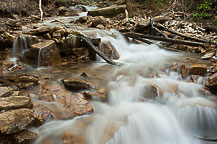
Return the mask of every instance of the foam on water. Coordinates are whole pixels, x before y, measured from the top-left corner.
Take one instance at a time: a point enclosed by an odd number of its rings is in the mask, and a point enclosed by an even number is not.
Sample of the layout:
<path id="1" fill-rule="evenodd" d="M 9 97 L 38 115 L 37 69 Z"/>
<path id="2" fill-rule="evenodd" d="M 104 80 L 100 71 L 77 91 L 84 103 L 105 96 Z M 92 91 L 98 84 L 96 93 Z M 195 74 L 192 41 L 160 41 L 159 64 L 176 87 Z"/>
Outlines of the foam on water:
<path id="1" fill-rule="evenodd" d="M 162 74 L 157 77 L 147 78 L 152 69 L 157 70 L 163 65 L 175 59 L 180 59 L 183 55 L 163 50 L 156 45 L 129 44 L 126 40 L 120 33 L 114 30 L 106 31 L 94 30 L 89 30 L 82 32 L 85 34 L 94 33 L 104 41 L 110 41 L 121 55 L 118 61 L 125 64 L 116 68 L 113 73 L 109 73 L 108 77 L 110 81 L 108 85 L 108 104 L 104 104 L 100 102 L 94 102 L 90 103 L 94 106 L 95 111 L 92 115 L 88 116 L 77 117 L 76 119 L 64 121 L 52 121 L 40 127 L 37 131 L 40 137 L 38 141 L 48 138 L 48 135 L 54 137 L 58 134 L 58 138 L 65 129 L 76 135 L 81 135 L 85 137 L 86 143 L 91 144 L 101 144 L 105 143 L 112 144 L 190 144 L 198 144 L 202 143 L 194 136 L 203 137 L 214 137 L 217 132 L 217 114 L 216 103 L 217 99 L 203 89 L 202 78 L 198 80 L 198 83 L 187 83 L 180 78 L 179 74 L 172 72 L 169 74 Z M 156 98 L 150 98 L 145 95 L 149 85 L 154 86 L 157 90 L 157 94 Z M 76 126 L 76 122 L 82 119 L 92 119 L 83 128 Z M 59 131 L 56 133 L 52 134 L 51 131 Z M 55 139 L 53 143 L 57 143 Z"/>

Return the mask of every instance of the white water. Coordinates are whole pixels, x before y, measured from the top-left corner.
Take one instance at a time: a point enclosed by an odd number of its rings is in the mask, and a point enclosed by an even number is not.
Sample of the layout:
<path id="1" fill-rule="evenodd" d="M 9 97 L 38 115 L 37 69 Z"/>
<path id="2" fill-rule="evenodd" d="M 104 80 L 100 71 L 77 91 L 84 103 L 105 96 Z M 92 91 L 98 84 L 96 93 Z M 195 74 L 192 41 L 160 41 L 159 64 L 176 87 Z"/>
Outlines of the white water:
<path id="1" fill-rule="evenodd" d="M 203 143 L 195 137 L 206 138 L 217 138 L 217 99 L 208 92 L 203 92 L 202 78 L 198 80 L 198 83 L 187 83 L 175 72 L 161 74 L 157 77 L 148 78 L 149 74 L 154 70 L 158 71 L 161 66 L 176 59 L 181 59 L 182 55 L 164 50 L 155 45 L 129 44 L 116 30 L 106 31 L 101 31 L 97 30 L 96 35 L 104 41 L 109 40 L 116 48 L 120 55 L 118 62 L 125 63 L 121 66 L 117 67 L 113 73 L 109 72 L 107 77 L 110 81 L 108 85 L 109 92 L 107 104 L 99 102 L 90 102 L 96 111 L 91 116 L 82 116 L 72 120 L 58 121 L 51 121 L 35 130 L 40 136 L 36 143 L 40 143 L 44 140 L 53 140 L 53 143 L 61 143 L 61 136 L 65 130 L 70 132 L 75 135 L 80 135 L 85 137 L 87 144 L 101 144 L 105 143 L 112 144 L 198 144 Z M 145 95 L 150 85 L 154 85 L 157 89 L 157 97 L 153 98 Z M 89 121 L 82 127 L 78 126 L 78 122 Z M 82 33 L 88 34 L 91 31 L 86 31 Z"/>

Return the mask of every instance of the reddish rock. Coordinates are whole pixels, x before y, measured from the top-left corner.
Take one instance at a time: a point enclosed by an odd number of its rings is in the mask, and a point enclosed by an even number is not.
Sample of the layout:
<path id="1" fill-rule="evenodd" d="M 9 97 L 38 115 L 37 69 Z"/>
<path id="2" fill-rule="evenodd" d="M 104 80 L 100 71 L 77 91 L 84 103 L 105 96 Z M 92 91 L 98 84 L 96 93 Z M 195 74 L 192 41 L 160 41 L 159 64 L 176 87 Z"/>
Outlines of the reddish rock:
<path id="1" fill-rule="evenodd" d="M 44 105 L 39 103 L 33 103 L 33 108 L 34 116 L 41 126 L 44 122 L 51 120 L 55 118 L 54 114 L 51 109 Z"/>
<path id="2" fill-rule="evenodd" d="M 13 89 L 12 88 L 4 87 L 0 87 L 0 97 L 6 97 L 10 96 L 13 92 Z"/>
<path id="3" fill-rule="evenodd" d="M 11 134 L 22 131 L 24 129 L 34 120 L 33 111 L 29 109 L 23 108 L 15 110 L 14 110 L 7 112 L 1 113 L 0 116 L 0 130 L 1 134 Z"/>
<path id="4" fill-rule="evenodd" d="M 32 105 L 31 99 L 29 97 L 23 96 L 10 96 L 12 97 L 0 98 L 0 110 L 7 110 L 21 108 L 30 108 Z"/>
<path id="5" fill-rule="evenodd" d="M 203 75 L 207 73 L 207 65 L 203 64 L 195 64 L 189 67 L 189 73 L 188 71 L 189 75 Z"/>
<path id="6" fill-rule="evenodd" d="M 66 119 L 71 118 L 75 116 L 86 114 L 92 112 L 93 110 L 92 106 L 88 103 L 88 102 L 81 94 L 77 94 L 75 95 L 71 92 L 65 89 L 63 85 L 60 84 L 44 83 L 42 86 L 40 99 L 46 101 L 51 102 L 55 102 L 49 105 L 49 106 L 57 119 Z M 47 96 L 42 96 L 45 95 Z"/>
<path id="7" fill-rule="evenodd" d="M 35 142 L 33 141 L 37 139 L 37 134 L 33 132 L 31 132 L 27 130 L 23 130 L 23 131 L 17 133 L 13 135 L 14 139 L 16 144 L 29 144 Z"/>
<path id="8" fill-rule="evenodd" d="M 74 78 L 70 78 L 72 79 L 65 79 L 61 80 L 65 86 L 67 88 L 71 90 L 84 90 L 93 88 L 93 85 L 90 83 L 82 79 Z"/>

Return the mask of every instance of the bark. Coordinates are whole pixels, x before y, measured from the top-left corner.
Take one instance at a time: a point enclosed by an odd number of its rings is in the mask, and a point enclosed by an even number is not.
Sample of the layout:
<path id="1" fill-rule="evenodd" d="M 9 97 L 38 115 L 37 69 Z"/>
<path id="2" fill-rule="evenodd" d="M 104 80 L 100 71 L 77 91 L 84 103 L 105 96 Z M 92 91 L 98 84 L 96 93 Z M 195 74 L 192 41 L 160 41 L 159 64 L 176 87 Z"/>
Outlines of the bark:
<path id="1" fill-rule="evenodd" d="M 42 7 L 42 0 L 39 0 L 39 4 L 40 16 L 40 22 L 44 21 L 43 20 L 43 11 L 41 5 Z"/>

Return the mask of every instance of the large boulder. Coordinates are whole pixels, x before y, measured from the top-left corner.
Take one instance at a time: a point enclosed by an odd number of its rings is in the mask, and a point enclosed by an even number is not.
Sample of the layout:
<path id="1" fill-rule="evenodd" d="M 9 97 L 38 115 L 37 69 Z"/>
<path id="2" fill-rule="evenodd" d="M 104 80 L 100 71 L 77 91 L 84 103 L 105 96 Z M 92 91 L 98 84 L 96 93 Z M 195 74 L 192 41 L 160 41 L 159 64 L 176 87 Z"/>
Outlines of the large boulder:
<path id="1" fill-rule="evenodd" d="M 126 8 L 126 5 L 113 5 L 113 6 L 102 8 L 98 8 L 94 10 L 88 11 L 88 15 L 93 16 L 102 16 L 109 17 L 113 17 L 121 13 L 124 13 Z"/>
<path id="2" fill-rule="evenodd" d="M 67 119 L 71 118 L 75 116 L 82 115 L 89 113 L 93 111 L 93 108 L 83 96 L 79 94 L 71 94 L 73 93 L 65 89 L 63 85 L 56 83 L 57 84 L 52 83 L 44 82 L 41 87 L 41 94 L 39 98 L 41 100 L 49 102 L 53 102 L 53 104 L 50 104 L 49 107 L 52 111 L 55 117 L 55 119 Z"/>
<path id="3" fill-rule="evenodd" d="M 15 110 L 14 110 L 7 112 L 1 113 L 0 116 L 0 130 L 1 134 L 11 134 L 22 131 L 23 130 L 34 120 L 33 111 L 29 109 L 23 108 Z"/>
<path id="4" fill-rule="evenodd" d="M 99 46 L 99 50 L 103 52 L 108 58 L 113 59 L 119 59 L 120 57 L 119 53 L 117 51 L 113 45 L 108 41 L 106 41 L 102 42 Z"/>
<path id="5" fill-rule="evenodd" d="M 21 108 L 30 108 L 32 105 L 31 99 L 29 97 L 23 96 L 10 96 L 12 97 L 0 98 L 0 110 L 7 110 Z"/>
<path id="6" fill-rule="evenodd" d="M 31 45 L 31 47 L 24 55 L 28 62 L 39 66 L 48 66 L 59 65 L 61 62 L 61 57 L 59 51 L 59 50 L 56 46 L 56 45 L 55 41 L 51 40 L 44 40 L 44 41 L 36 43 L 36 44 Z"/>

